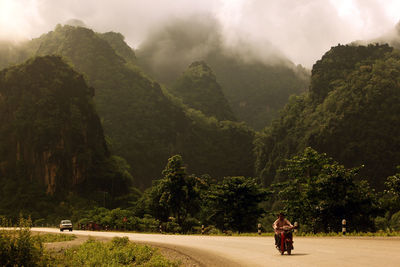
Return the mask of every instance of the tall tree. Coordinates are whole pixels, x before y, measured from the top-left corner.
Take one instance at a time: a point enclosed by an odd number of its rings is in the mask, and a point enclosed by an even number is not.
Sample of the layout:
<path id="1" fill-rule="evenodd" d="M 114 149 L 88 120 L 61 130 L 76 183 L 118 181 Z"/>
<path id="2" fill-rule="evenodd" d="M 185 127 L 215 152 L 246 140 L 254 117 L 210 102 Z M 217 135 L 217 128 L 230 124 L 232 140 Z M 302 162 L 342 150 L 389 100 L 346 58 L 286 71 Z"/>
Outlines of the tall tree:
<path id="1" fill-rule="evenodd" d="M 264 211 L 260 206 L 260 203 L 266 199 L 267 193 L 253 178 L 237 177 L 226 177 L 219 183 L 212 186 L 208 195 L 209 209 L 209 221 L 216 224 L 217 228 L 224 230 L 234 230 L 240 232 L 255 229 L 258 220 Z"/>
<path id="2" fill-rule="evenodd" d="M 175 155 L 168 159 L 168 163 L 162 173 L 163 174 L 163 178 L 155 182 L 155 184 L 150 191 L 150 209 L 153 215 L 154 216 L 161 221 L 168 221 L 169 216 L 173 216 L 181 227 L 184 227 L 184 225 L 189 216 L 194 216 L 199 210 L 199 193 L 194 186 L 196 185 L 194 176 L 188 176 L 186 172 L 182 158 L 180 155 Z"/>
<path id="3" fill-rule="evenodd" d="M 373 230 L 373 222 L 372 218 L 378 213 L 376 196 L 366 181 L 357 182 L 355 181 L 360 168 L 355 168 L 347 169 L 342 165 L 339 164 L 325 154 L 321 154 L 311 148 L 308 147 L 299 155 L 287 161 L 286 168 L 279 170 L 286 176 L 287 181 L 282 183 L 273 185 L 280 199 L 283 203 L 286 212 L 290 218 L 297 220 L 309 227 L 315 232 L 324 231 L 339 231 L 342 219 L 346 219 L 354 230 Z"/>

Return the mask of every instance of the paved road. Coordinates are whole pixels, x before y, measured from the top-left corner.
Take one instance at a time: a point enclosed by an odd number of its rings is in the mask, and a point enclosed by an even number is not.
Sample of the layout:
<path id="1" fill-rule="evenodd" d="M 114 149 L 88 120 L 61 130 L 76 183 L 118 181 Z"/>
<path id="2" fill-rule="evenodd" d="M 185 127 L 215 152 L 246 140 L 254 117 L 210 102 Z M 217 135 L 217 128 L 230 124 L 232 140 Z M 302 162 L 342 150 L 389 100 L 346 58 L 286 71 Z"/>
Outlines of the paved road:
<path id="1" fill-rule="evenodd" d="M 334 237 L 328 238 L 312 237 L 314 238 L 295 237 L 294 250 L 291 256 L 285 255 L 281 256 L 273 246 L 273 237 L 194 236 L 174 235 L 146 234 L 111 232 L 79 231 L 73 231 L 77 235 L 86 235 L 102 237 L 128 236 L 131 241 L 147 243 L 176 250 L 191 257 L 200 266 L 292 266 L 300 267 L 305 266 L 382 266 L 387 267 L 400 266 L 400 238 L 380 238 Z M 33 231 L 59 232 L 59 229 L 45 228 L 32 228 Z"/>

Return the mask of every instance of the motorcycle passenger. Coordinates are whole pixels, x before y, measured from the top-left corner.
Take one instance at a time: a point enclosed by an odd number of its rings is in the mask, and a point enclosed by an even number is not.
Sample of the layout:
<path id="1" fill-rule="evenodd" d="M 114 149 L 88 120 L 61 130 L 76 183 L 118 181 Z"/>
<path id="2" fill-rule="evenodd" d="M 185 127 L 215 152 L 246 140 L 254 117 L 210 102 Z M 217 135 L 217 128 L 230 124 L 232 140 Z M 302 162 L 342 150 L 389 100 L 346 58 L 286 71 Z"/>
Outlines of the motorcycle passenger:
<path id="1" fill-rule="evenodd" d="M 274 230 L 275 234 L 275 245 L 278 249 L 280 247 L 281 233 L 284 232 L 283 228 L 284 226 L 288 226 L 293 228 L 293 225 L 286 219 L 284 214 L 281 212 L 280 214 L 279 212 L 278 218 L 273 224 L 272 226 Z M 288 233 L 288 237 L 292 238 L 292 232 Z"/>

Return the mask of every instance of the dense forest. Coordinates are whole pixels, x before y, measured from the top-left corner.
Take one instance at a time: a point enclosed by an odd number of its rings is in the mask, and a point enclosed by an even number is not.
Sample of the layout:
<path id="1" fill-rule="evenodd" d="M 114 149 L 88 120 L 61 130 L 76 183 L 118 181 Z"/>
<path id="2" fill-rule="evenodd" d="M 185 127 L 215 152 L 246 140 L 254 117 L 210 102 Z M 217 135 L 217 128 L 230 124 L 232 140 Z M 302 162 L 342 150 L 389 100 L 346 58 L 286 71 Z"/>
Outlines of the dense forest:
<path id="1" fill-rule="evenodd" d="M 301 66 L 295 66 L 277 53 L 271 66 L 259 60 L 244 61 L 238 50 L 228 50 L 220 44 L 218 29 L 210 30 L 213 25 L 204 24 L 199 28 L 194 18 L 194 32 L 190 33 L 182 21 L 166 26 L 167 31 L 151 36 L 138 51 L 133 51 L 126 43 L 122 34 L 113 32 L 97 33 L 83 26 L 57 25 L 55 30 L 20 45 L 0 43 L 0 105 L 0 182 L 1 194 L 0 215 L 16 218 L 19 212 L 31 215 L 35 224 L 51 223 L 66 216 L 83 226 L 95 221 L 99 227 L 146 231 L 159 231 L 159 227 L 168 232 L 198 232 L 202 224 L 207 225 L 206 232 L 253 231 L 258 221 L 269 226 L 277 211 L 285 211 L 290 219 L 300 221 L 303 231 L 320 232 L 338 231 L 339 220 L 344 217 L 353 223 L 353 230 L 362 231 L 397 229 L 400 225 L 399 200 L 400 128 L 400 52 L 389 45 L 340 45 L 333 47 L 314 64 L 310 77 Z M 200 51 L 197 42 L 200 37 L 209 40 Z M 170 43 L 160 52 L 159 43 Z"/>
<path id="2" fill-rule="evenodd" d="M 350 46 L 340 45 L 331 49 L 313 67 L 309 92 L 300 96 L 293 96 L 282 112 L 281 117 L 260 133 L 257 139 L 257 171 L 263 183 L 267 185 L 280 180 L 280 175 L 276 171 L 285 165 L 285 158 L 289 158 L 309 145 L 320 152 L 324 152 L 348 167 L 364 166 L 360 171 L 361 175 L 369 180 L 374 187 L 381 190 L 386 177 L 395 172 L 396 165 L 400 163 L 400 119 L 398 115 L 400 111 L 399 62 L 399 52 L 386 45 Z"/>

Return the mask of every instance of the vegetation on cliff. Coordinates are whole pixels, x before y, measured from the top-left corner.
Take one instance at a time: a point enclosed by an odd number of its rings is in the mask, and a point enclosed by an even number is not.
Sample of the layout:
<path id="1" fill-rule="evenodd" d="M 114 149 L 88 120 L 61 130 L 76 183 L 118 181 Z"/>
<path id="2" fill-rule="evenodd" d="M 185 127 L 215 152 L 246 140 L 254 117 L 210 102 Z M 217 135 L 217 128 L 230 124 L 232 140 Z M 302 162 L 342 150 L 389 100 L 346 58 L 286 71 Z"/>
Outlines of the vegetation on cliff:
<path id="1" fill-rule="evenodd" d="M 106 192 L 112 197 L 127 193 L 127 186 L 132 183 L 131 176 L 122 170 L 117 158 L 110 155 L 104 137 L 102 126 L 93 104 L 93 88 L 88 87 L 82 75 L 78 73 L 56 56 L 35 57 L 21 65 L 5 69 L 0 72 L 0 186 L 1 193 L 0 210 L 2 214 L 13 213 L 35 210 L 44 213 L 40 206 L 45 207 L 52 206 L 48 199 L 53 195 L 59 198 L 66 196 L 68 192 L 72 192 L 96 199 L 95 195 L 99 192 Z"/>
<path id="2" fill-rule="evenodd" d="M 367 178 L 374 188 L 383 189 L 384 178 L 394 173 L 396 165 L 400 162 L 400 119 L 398 115 L 400 111 L 400 88 L 399 84 L 400 54 L 387 45 L 370 45 L 368 46 L 340 46 L 334 47 L 321 58 L 313 67 L 310 90 L 308 94 L 291 98 L 289 103 L 282 112 L 280 119 L 276 120 L 259 135 L 256 141 L 256 148 L 257 158 L 256 167 L 260 178 L 266 185 L 281 179 L 276 170 L 284 166 L 284 160 L 310 146 L 320 152 L 324 152 L 347 167 L 365 166 L 359 171 L 361 176 Z"/>

